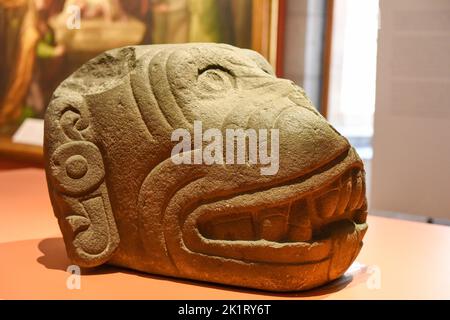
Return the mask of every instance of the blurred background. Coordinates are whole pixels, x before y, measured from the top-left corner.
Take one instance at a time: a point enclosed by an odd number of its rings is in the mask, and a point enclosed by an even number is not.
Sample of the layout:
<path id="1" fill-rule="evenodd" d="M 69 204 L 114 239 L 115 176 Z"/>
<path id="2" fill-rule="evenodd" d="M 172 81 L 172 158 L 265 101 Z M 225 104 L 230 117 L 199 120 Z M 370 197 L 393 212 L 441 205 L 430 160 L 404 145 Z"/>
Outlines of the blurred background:
<path id="1" fill-rule="evenodd" d="M 258 51 L 272 64 L 278 76 L 290 79 L 303 87 L 320 112 L 356 147 L 366 166 L 369 203 L 371 214 L 433 223 L 450 224 L 450 141 L 450 1 L 442 0 L 159 0 L 0 0 L 0 170 L 42 165 L 42 118 L 52 93 L 59 83 L 85 62 L 105 50 L 126 45 L 195 42 L 221 42 Z"/>
<path id="2" fill-rule="evenodd" d="M 128 45 L 197 42 L 222 42 L 246 48 L 254 48 L 265 53 L 269 59 L 268 53 L 261 47 L 265 44 L 258 40 L 264 36 L 270 40 L 257 25 L 258 34 L 253 33 L 253 15 L 261 20 L 265 20 L 265 10 L 270 15 L 270 1 L 260 1 L 254 5 L 252 0 L 72 0 L 0 0 L 0 58 L 2 62 L 0 84 L 0 133 L 12 135 L 17 129 L 19 124 L 27 117 L 41 118 L 52 94 L 58 84 L 88 60 L 107 50 Z M 270 20 L 263 22 L 269 28 Z"/>

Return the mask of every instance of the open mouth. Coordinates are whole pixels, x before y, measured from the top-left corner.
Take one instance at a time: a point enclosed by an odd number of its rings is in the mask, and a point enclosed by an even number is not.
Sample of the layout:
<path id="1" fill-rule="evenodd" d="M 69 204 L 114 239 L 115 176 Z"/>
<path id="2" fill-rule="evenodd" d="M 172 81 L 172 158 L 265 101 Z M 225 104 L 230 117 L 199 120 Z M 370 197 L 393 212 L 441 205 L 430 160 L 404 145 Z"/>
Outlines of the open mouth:
<path id="1" fill-rule="evenodd" d="M 326 237 L 329 230 L 336 226 L 338 222 L 348 221 L 363 222 L 365 215 L 365 203 L 364 180 L 360 169 L 356 168 L 350 170 L 340 177 L 330 185 L 315 193 L 277 206 L 244 212 L 235 212 L 231 214 L 226 213 L 213 215 L 202 215 L 197 222 L 199 231 L 203 237 L 213 240 L 241 241 L 251 241 L 264 240 L 278 242 L 290 242 L 309 241 Z"/>
<path id="2" fill-rule="evenodd" d="M 351 150 L 345 160 L 332 168 L 334 178 L 330 179 L 329 170 L 317 174 L 306 181 L 290 187 L 289 192 L 284 187 L 243 195 L 224 201 L 220 201 L 210 206 L 197 208 L 184 223 L 183 230 L 185 245 L 192 251 L 244 261 L 297 264 L 318 262 L 330 258 L 336 249 L 336 243 L 352 246 L 356 255 L 361 245 L 361 240 L 367 228 L 365 222 L 367 214 L 364 175 L 361 162 L 354 161 L 353 153 Z M 308 192 L 301 192 L 319 181 L 328 181 L 318 189 Z"/>

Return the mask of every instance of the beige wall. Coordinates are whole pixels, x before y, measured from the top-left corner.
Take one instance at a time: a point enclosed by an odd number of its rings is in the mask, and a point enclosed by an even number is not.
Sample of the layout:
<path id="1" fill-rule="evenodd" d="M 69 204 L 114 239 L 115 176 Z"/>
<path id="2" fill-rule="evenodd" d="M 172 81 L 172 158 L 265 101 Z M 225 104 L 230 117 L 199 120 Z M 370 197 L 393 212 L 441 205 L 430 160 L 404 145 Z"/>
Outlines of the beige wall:
<path id="1" fill-rule="evenodd" d="M 320 108 L 321 100 L 322 64 L 323 37 L 325 18 L 326 4 L 325 0 L 286 0 L 286 24 L 285 37 L 284 60 L 284 77 L 293 81 L 304 88 L 310 98 L 316 107 Z"/>
<path id="2" fill-rule="evenodd" d="M 374 153 L 372 179 L 371 209 L 375 210 L 399 212 L 450 219 L 450 0 L 381 0 L 380 7 L 381 28 L 379 33 L 378 48 L 377 87 L 374 132 Z"/>
<path id="3" fill-rule="evenodd" d="M 304 69 L 306 32 L 307 0 L 286 0 L 286 16 L 285 37 L 284 60 L 284 77 L 293 81 L 303 87 L 304 77 Z"/>

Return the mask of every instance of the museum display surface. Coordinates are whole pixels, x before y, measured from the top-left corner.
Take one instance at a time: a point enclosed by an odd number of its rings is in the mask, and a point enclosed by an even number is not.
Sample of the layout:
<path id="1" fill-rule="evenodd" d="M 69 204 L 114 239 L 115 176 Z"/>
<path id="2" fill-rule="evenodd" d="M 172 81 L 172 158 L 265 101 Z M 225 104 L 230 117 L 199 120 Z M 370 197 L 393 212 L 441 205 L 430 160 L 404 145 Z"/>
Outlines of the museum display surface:
<path id="1" fill-rule="evenodd" d="M 71 272 L 72 264 L 67 256 L 63 240 L 48 196 L 44 169 L 27 168 L 11 170 L 0 170 L 0 253 L 0 299 L 7 299 L 228 299 L 287 299 L 291 300 L 304 299 L 448 299 L 450 295 L 449 277 L 450 263 L 450 227 L 446 226 L 379 217 L 368 214 L 370 228 L 364 238 L 364 246 L 354 263 L 342 277 L 326 285 L 307 291 L 283 293 L 254 290 L 196 281 L 159 276 L 105 264 L 93 269 L 80 268 L 79 289 L 73 285 L 76 278 Z"/>
<path id="2" fill-rule="evenodd" d="M 62 232 L 68 256 L 75 265 L 93 267 L 107 263 L 150 273 L 273 291 L 294 291 L 311 289 L 341 277 L 359 253 L 366 230 L 367 207 L 363 163 L 349 143 L 314 108 L 303 90 L 289 81 L 275 77 L 269 64 L 256 52 L 220 44 L 168 45 L 132 46 L 109 51 L 88 62 L 60 85 L 46 111 L 44 145 L 47 178 L 51 202 Z M 261 158 L 262 146 L 271 146 L 270 163 L 253 161 L 249 139 L 249 154 L 244 155 L 244 164 L 223 162 L 231 155 L 223 147 L 225 143 L 217 138 L 239 129 L 262 133 L 271 131 L 270 138 L 259 140 L 257 149 Z M 191 151 L 181 147 L 179 154 L 172 154 L 179 142 L 173 139 L 174 132 L 183 128 L 195 140 Z M 198 142 L 196 130 L 200 122 L 201 132 L 213 134 Z M 209 150 L 214 161 L 202 161 Z M 239 152 L 234 150 L 230 158 L 239 158 Z M 180 158 L 194 161 L 177 162 Z"/>
<path id="3" fill-rule="evenodd" d="M 373 310 L 385 317 L 387 303 L 403 315 L 420 307 L 420 300 L 450 300 L 450 204 L 448 200 L 450 121 L 450 67 L 450 1 L 319 0 L 0 0 L 0 263 L 0 301 L 15 313 L 49 311 L 29 301 L 31 308 L 17 308 L 17 300 L 70 300 L 78 314 L 138 312 L 137 308 L 95 307 L 95 300 L 146 300 L 144 314 L 162 314 L 168 318 L 288 318 L 295 314 L 338 313 L 346 314 L 362 303 L 365 312 Z M 308 300 L 340 300 L 330 308 L 321 308 Z M 407 306 L 393 302 L 360 300 L 412 300 Z M 427 313 L 438 310 L 426 302 Z"/>

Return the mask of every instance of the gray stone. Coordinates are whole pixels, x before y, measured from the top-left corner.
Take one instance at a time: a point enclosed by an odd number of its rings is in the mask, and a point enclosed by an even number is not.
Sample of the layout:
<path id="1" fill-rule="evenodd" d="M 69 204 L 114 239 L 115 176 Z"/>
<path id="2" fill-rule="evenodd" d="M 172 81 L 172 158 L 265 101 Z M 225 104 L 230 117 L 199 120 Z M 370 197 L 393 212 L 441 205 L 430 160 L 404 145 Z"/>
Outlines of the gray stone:
<path id="1" fill-rule="evenodd" d="M 49 193 L 64 239 L 68 255 L 74 263 L 84 267 L 93 267 L 106 263 L 151 273 L 274 291 L 306 290 L 326 283 L 341 276 L 359 253 L 366 228 L 367 209 L 363 163 L 345 138 L 335 131 L 313 106 L 303 90 L 289 81 L 275 77 L 269 64 L 256 52 L 219 44 L 185 44 L 126 47 L 107 52 L 88 62 L 61 84 L 55 92 L 46 114 L 44 146 Z M 201 121 L 204 131 L 215 127 L 223 132 L 227 129 L 279 129 L 279 156 L 278 171 L 273 175 L 261 175 L 261 164 L 222 164 L 175 164 L 170 154 L 178 141 L 170 141 L 174 129 L 183 128 L 193 134 L 193 121 Z"/>

